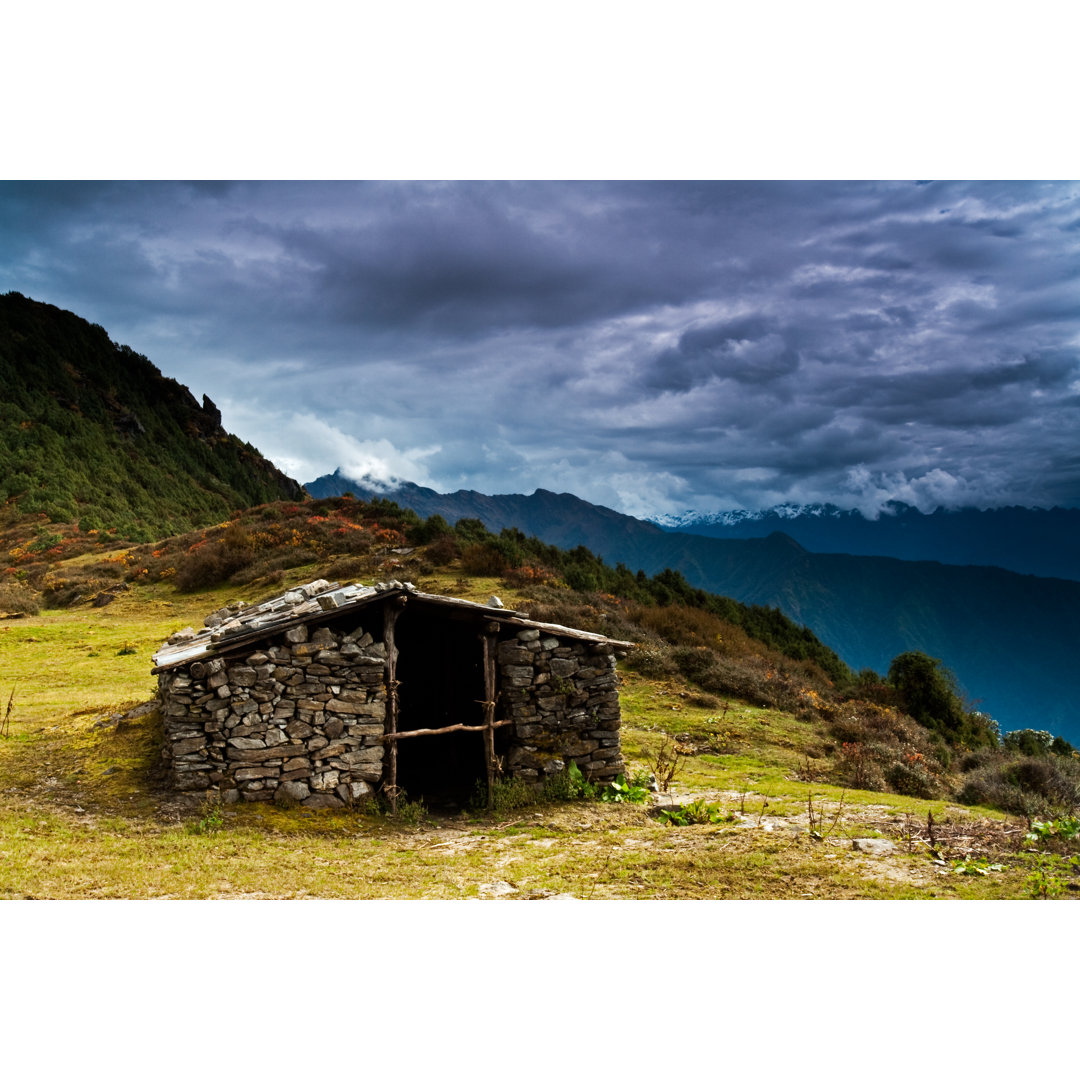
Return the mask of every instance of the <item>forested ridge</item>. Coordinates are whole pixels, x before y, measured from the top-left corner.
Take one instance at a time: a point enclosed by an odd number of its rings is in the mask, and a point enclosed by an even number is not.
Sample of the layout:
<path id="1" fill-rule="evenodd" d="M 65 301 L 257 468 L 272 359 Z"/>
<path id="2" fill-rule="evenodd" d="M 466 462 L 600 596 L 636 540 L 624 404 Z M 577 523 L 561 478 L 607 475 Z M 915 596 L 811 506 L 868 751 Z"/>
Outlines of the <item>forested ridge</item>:
<path id="1" fill-rule="evenodd" d="M 146 540 L 220 520 L 238 508 L 282 498 L 299 498 L 302 490 L 250 445 L 222 429 L 220 412 L 207 396 L 200 405 L 190 391 L 128 346 L 115 344 L 102 327 L 50 305 L 11 292 L 0 297 L 0 499 L 18 516 L 43 515 L 43 521 L 77 525 L 82 532 L 114 530 L 125 539 Z"/>

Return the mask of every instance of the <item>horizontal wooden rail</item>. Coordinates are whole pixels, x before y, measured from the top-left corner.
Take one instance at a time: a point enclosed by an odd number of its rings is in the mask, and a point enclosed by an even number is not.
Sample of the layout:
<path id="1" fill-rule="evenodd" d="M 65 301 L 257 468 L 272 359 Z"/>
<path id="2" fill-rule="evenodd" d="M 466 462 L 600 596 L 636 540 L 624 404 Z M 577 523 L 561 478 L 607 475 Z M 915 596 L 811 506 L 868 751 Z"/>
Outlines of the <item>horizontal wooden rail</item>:
<path id="1" fill-rule="evenodd" d="M 436 729 L 418 729 L 402 732 L 386 733 L 381 737 L 383 741 L 388 741 L 415 736 L 440 734 L 458 731 L 471 732 L 483 732 L 488 729 L 486 725 L 475 725 L 458 724 Z M 503 720 L 492 723 L 491 727 L 500 727 L 512 724 L 513 720 Z"/>

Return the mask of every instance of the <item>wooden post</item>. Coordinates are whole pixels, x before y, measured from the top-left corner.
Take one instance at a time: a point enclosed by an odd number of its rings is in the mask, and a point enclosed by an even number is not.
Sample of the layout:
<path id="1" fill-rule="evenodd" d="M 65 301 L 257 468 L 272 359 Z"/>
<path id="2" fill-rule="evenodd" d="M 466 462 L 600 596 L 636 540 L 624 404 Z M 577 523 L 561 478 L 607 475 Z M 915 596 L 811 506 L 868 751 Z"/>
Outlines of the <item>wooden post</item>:
<path id="1" fill-rule="evenodd" d="M 495 651 L 494 646 L 497 639 L 494 635 L 486 634 L 482 636 L 483 646 L 484 681 L 484 742 L 487 773 L 488 799 L 488 810 L 494 809 L 494 784 L 496 776 L 496 766 L 494 742 L 495 714 Z"/>
<path id="2" fill-rule="evenodd" d="M 384 606 L 384 642 L 387 659 L 387 726 L 391 735 L 396 735 L 398 714 L 397 652 L 395 641 L 395 624 L 401 609 L 392 604 Z M 398 740 L 394 738 L 390 740 L 389 756 L 389 793 L 392 814 L 396 814 L 398 793 L 397 778 Z"/>

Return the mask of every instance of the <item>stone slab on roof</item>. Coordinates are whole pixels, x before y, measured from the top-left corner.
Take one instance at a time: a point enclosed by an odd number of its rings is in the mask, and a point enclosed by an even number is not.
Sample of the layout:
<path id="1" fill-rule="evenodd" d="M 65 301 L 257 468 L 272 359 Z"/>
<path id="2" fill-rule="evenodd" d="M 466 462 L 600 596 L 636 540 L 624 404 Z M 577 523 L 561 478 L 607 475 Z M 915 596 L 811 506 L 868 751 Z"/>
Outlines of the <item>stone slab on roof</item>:
<path id="1" fill-rule="evenodd" d="M 498 606 L 486 605 L 458 598 L 420 592 L 412 583 L 393 580 L 368 586 L 356 584 L 344 586 L 319 579 L 252 606 L 239 602 L 207 615 L 203 631 L 187 628 L 173 635 L 153 656 L 155 673 L 210 656 L 277 634 L 297 625 L 318 621 L 333 612 L 362 608 L 379 599 L 397 595 L 407 596 L 425 604 L 455 609 L 467 614 L 479 614 L 503 624 L 520 628 L 534 628 L 559 636 L 629 648 L 632 643 L 577 629 L 529 619 L 527 615 Z"/>

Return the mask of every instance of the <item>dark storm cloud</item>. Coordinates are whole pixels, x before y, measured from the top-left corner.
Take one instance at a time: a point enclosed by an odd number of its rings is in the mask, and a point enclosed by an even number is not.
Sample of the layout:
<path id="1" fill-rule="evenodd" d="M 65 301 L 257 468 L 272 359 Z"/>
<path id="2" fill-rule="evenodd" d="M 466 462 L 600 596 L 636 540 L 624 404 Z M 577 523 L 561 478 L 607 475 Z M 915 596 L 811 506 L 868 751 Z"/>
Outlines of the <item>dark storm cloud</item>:
<path id="1" fill-rule="evenodd" d="M 688 331 L 681 336 L 677 346 L 662 353 L 646 376 L 645 383 L 650 389 L 686 392 L 712 379 L 730 379 L 738 383 L 751 384 L 769 383 L 798 370 L 799 358 L 779 334 L 777 321 L 757 316 L 751 316 Z"/>
<path id="2" fill-rule="evenodd" d="M 633 513 L 827 499 L 873 511 L 892 496 L 924 505 L 1080 502 L 1080 188 L 1065 183 L 741 183 L 0 184 L 0 286 L 76 310 L 222 406 L 227 423 L 303 481 L 335 468 L 494 492 L 558 486 Z"/>

